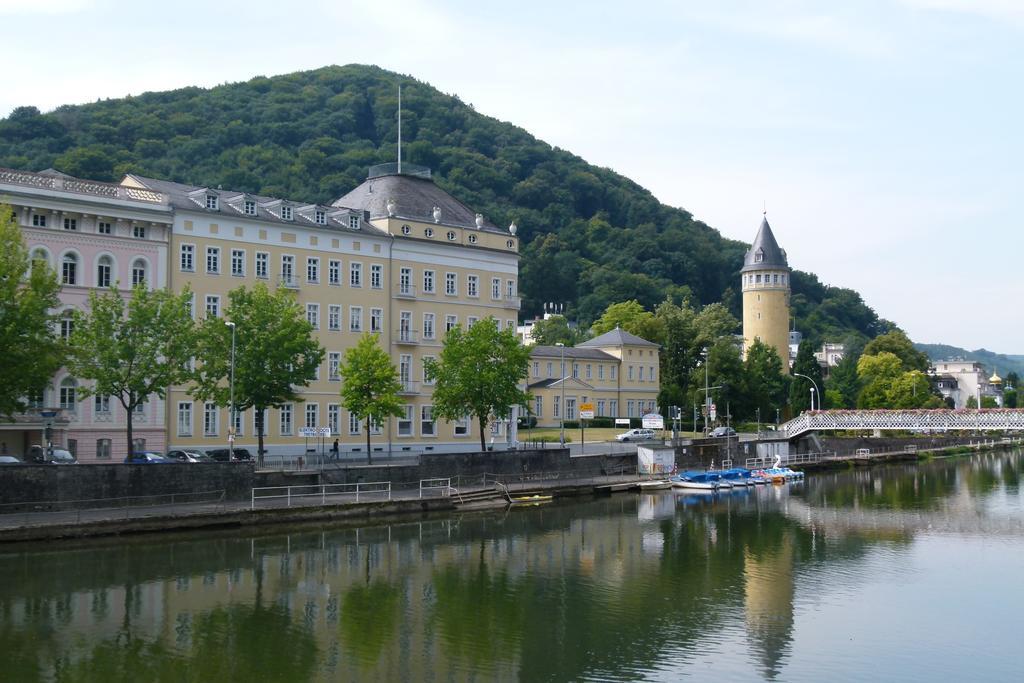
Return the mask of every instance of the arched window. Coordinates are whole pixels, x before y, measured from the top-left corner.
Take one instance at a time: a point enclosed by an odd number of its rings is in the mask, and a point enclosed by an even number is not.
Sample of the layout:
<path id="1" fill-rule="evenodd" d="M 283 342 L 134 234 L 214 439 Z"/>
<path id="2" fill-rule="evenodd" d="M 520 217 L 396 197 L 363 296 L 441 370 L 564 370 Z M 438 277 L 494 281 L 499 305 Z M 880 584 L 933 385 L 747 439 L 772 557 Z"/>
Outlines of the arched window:
<path id="1" fill-rule="evenodd" d="M 32 263 L 33 265 L 38 262 L 45 265 L 49 265 L 49 256 L 45 249 L 41 248 L 36 248 L 32 253 Z"/>
<path id="2" fill-rule="evenodd" d="M 69 411 L 75 411 L 77 406 L 76 395 L 77 382 L 72 377 L 67 377 L 60 383 L 60 408 Z"/>
<path id="3" fill-rule="evenodd" d="M 132 265 L 132 285 L 134 286 L 146 283 L 146 262 L 142 259 L 136 259 Z"/>
<path id="4" fill-rule="evenodd" d="M 107 288 L 111 286 L 112 280 L 113 261 L 110 256 L 103 255 L 98 261 L 97 264 L 96 287 Z"/>
<path id="5" fill-rule="evenodd" d="M 66 285 L 78 285 L 77 276 L 78 256 L 73 253 L 66 253 L 62 259 L 62 283 Z"/>
<path id="6" fill-rule="evenodd" d="M 69 310 L 63 313 L 60 320 L 61 332 L 61 336 L 65 341 L 69 340 L 73 331 L 74 321 L 73 311 Z"/>

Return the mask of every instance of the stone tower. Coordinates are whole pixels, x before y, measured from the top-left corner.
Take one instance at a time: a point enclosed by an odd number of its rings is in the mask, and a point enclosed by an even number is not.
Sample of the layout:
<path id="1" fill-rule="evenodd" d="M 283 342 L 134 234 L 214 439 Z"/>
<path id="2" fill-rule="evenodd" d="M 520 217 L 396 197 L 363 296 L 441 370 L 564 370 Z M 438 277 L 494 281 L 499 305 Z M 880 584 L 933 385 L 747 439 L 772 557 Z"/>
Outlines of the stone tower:
<path id="1" fill-rule="evenodd" d="M 790 272 L 785 251 L 780 248 L 765 216 L 751 247 L 746 254 L 741 274 L 742 279 L 744 356 L 748 347 L 757 339 L 775 348 L 783 362 L 783 368 L 789 368 L 789 324 Z"/>

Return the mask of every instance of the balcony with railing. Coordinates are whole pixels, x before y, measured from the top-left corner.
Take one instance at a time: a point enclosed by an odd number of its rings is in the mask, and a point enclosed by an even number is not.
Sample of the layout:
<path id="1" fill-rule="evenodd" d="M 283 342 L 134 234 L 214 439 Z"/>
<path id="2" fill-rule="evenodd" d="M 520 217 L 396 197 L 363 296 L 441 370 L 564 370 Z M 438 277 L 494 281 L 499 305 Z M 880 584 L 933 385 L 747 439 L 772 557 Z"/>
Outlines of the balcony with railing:
<path id="1" fill-rule="evenodd" d="M 414 299 L 416 296 L 416 286 L 410 283 L 399 283 L 395 289 L 395 297 L 398 298 Z"/>
<path id="2" fill-rule="evenodd" d="M 401 395 L 418 395 L 420 392 L 420 383 L 415 381 L 400 381 L 400 388 L 398 393 Z"/>
<path id="3" fill-rule="evenodd" d="M 293 274 L 281 274 L 279 281 L 280 286 L 291 289 L 299 289 L 299 279 Z"/>
<path id="4" fill-rule="evenodd" d="M 399 344 L 405 344 L 414 345 L 419 343 L 419 334 L 417 330 L 401 329 L 396 332 L 395 338 L 395 342 Z"/>
<path id="5" fill-rule="evenodd" d="M 518 310 L 521 308 L 521 297 L 517 296 L 508 296 L 503 301 L 503 307 L 506 308 Z"/>
<path id="6" fill-rule="evenodd" d="M 170 202 L 166 194 L 148 189 L 94 181 L 56 175 L 42 174 L 3 168 L 0 168 L 0 183 L 4 183 L 87 195 L 112 199 L 118 199 L 165 205 Z"/>

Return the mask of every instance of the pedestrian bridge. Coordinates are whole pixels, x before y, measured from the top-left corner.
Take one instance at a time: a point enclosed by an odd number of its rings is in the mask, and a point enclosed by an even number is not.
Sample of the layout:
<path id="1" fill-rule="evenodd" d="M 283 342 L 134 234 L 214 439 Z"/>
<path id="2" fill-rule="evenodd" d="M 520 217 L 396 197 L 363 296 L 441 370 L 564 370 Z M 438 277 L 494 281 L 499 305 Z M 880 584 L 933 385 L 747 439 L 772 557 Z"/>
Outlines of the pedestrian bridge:
<path id="1" fill-rule="evenodd" d="M 1024 409 L 946 409 L 920 410 L 833 410 L 805 412 L 779 427 L 787 439 L 791 439 L 812 431 L 900 430 L 939 432 L 980 430 L 993 431 L 1024 431 Z"/>

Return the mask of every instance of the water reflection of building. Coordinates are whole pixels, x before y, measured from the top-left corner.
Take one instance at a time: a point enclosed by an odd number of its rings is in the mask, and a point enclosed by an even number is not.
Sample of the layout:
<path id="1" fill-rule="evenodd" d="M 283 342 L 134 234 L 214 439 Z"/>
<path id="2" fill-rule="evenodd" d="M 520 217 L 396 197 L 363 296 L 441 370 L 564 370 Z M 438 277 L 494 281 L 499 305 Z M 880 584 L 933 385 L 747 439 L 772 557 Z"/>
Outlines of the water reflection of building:
<path id="1" fill-rule="evenodd" d="M 756 552 L 748 548 L 744 553 L 744 603 L 746 628 L 751 647 L 763 668 L 762 672 L 766 678 L 774 678 L 781 670 L 781 661 L 786 654 L 791 640 L 794 620 L 793 605 L 795 591 L 794 572 L 795 555 L 793 537 L 787 533 L 776 547 Z"/>

